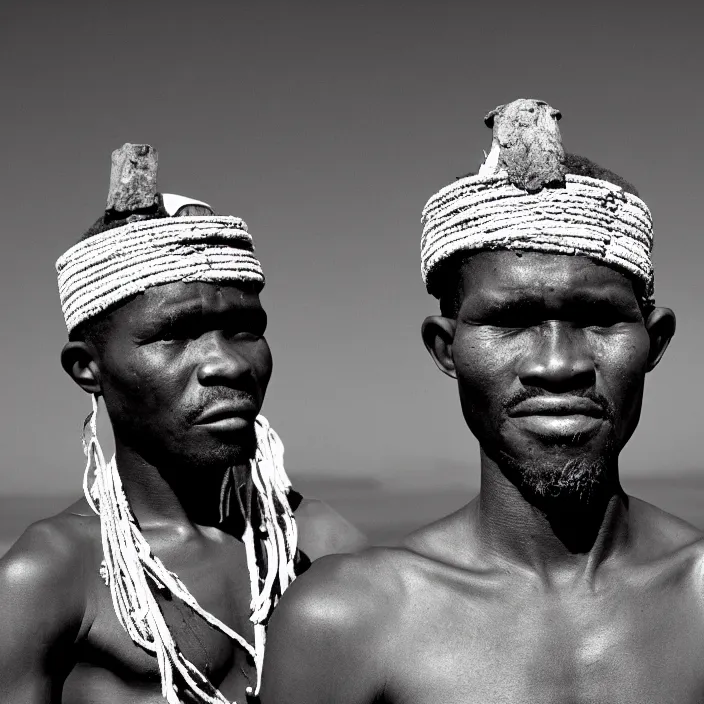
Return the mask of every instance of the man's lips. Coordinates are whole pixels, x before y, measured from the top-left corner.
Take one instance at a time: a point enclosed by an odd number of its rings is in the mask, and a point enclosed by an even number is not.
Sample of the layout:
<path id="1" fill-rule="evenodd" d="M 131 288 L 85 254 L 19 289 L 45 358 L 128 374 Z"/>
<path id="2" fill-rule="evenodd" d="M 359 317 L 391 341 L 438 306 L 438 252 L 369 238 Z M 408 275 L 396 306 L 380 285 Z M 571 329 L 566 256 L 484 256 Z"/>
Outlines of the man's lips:
<path id="1" fill-rule="evenodd" d="M 509 417 L 526 431 L 538 436 L 555 440 L 570 442 L 579 440 L 584 441 L 593 436 L 599 431 L 606 416 L 603 408 L 592 400 L 581 397 L 568 397 L 551 396 L 547 397 L 535 397 L 522 402 L 509 411 Z"/>
<path id="2" fill-rule="evenodd" d="M 581 397 L 542 396 L 525 400 L 509 411 L 509 416 L 514 417 L 539 416 L 569 416 L 580 415 L 595 418 L 601 418 L 605 416 L 603 408 L 598 404 L 590 399 Z"/>
<path id="3" fill-rule="evenodd" d="M 227 430 L 235 430 L 247 427 L 254 421 L 258 411 L 255 401 L 235 400 L 217 402 L 205 409 L 197 418 L 193 424 L 207 426 L 212 429 Z"/>

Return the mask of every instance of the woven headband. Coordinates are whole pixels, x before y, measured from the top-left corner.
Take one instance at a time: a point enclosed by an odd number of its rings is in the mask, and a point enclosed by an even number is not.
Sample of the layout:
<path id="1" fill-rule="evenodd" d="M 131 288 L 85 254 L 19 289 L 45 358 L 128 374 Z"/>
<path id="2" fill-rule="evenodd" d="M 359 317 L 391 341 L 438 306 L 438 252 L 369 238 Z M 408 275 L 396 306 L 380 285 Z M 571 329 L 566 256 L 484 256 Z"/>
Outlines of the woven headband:
<path id="1" fill-rule="evenodd" d="M 69 333 L 78 325 L 136 294 L 154 286 L 177 282 L 248 282 L 263 286 L 264 278 L 260 263 L 255 256 L 252 239 L 243 220 L 230 216 L 187 216 L 139 220 L 92 236 L 73 246 L 59 258 L 56 264 L 60 297 L 64 316 Z"/>
<path id="2" fill-rule="evenodd" d="M 653 229 L 650 211 L 642 200 L 609 181 L 567 173 L 563 165 L 564 154 L 556 124 L 560 114 L 541 101 L 521 100 L 499 108 L 487 116 L 487 124 L 494 127 L 494 145 L 478 175 L 464 177 L 445 187 L 429 199 L 422 213 L 421 274 L 429 292 L 439 298 L 441 289 L 436 276 L 442 263 L 457 252 L 502 249 L 587 256 L 635 277 L 644 284 L 644 299 L 651 300 L 653 292 Z M 497 125 L 498 117 L 504 117 L 503 124 Z"/>

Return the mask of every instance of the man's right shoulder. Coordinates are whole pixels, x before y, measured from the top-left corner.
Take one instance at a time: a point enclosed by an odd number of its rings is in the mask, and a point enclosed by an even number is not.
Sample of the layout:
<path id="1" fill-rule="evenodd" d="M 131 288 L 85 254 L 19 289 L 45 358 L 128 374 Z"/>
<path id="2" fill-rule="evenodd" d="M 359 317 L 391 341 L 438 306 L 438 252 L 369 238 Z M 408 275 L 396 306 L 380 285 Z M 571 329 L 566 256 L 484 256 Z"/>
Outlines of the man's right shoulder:
<path id="1" fill-rule="evenodd" d="M 96 530 L 99 541 L 99 527 L 95 518 L 73 514 L 67 511 L 31 524 L 0 560 L 0 591 L 3 595 L 2 603 L 3 619 L 21 616 L 33 622 L 39 615 L 34 611 L 38 608 L 44 618 L 54 614 L 57 618 L 75 625 L 76 620 L 82 620 L 86 603 L 89 571 L 95 562 L 95 551 Z"/>
<path id="2" fill-rule="evenodd" d="M 262 704 L 321 704 L 332 700 L 347 704 L 361 704 L 374 701 L 383 689 L 386 678 L 385 656 L 394 649 L 391 641 L 399 631 L 395 626 L 403 613 L 405 551 L 389 548 L 369 548 L 353 554 L 340 554 L 321 557 L 289 587 L 274 610 L 268 629 L 261 698 Z"/>
<path id="3" fill-rule="evenodd" d="M 316 560 L 308 571 L 296 579 L 286 592 L 274 613 L 280 612 L 280 618 L 292 619 L 298 629 L 305 624 L 317 631 L 340 631 L 351 628 L 362 629 L 377 627 L 390 619 L 399 608 L 399 600 L 403 592 L 403 572 L 402 565 L 407 558 L 407 551 L 397 548 L 371 547 L 352 554 L 327 555 Z"/>

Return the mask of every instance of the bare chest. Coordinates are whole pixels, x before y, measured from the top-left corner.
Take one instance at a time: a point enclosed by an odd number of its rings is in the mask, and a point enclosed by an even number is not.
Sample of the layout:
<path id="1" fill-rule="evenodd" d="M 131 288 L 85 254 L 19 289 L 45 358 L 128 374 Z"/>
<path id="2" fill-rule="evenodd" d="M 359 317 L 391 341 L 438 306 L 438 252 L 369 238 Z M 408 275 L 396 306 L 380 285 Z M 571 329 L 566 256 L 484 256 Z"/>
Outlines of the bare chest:
<path id="1" fill-rule="evenodd" d="M 445 602 L 444 607 L 426 612 L 412 638 L 407 633 L 403 656 L 397 655 L 386 699 L 403 704 L 429 704 L 440 701 L 450 704 L 524 704 L 529 701 L 544 704 L 676 704 L 704 704 L 704 668 L 701 663 L 704 650 L 704 628 L 700 609 L 686 589 L 639 594 L 581 595 L 579 599 L 541 598 L 531 596 L 498 602 L 491 600 Z"/>
<path id="2" fill-rule="evenodd" d="M 76 664 L 65 681 L 62 701 L 66 704 L 79 704 L 96 701 L 127 702 L 162 702 L 160 673 L 155 655 L 134 643 L 117 619 L 110 590 L 103 582 L 96 569 L 94 574 L 87 576 L 91 581 L 89 613 L 91 622 L 88 632 L 76 647 Z M 253 643 L 253 628 L 249 618 L 250 584 L 243 548 L 229 546 L 221 549 L 171 556 L 166 565 L 176 573 L 203 608 L 245 638 L 249 643 Z M 245 701 L 245 688 L 255 681 L 254 669 L 245 649 L 209 624 L 180 600 L 159 595 L 157 601 L 177 649 L 227 697 L 236 702 Z"/>

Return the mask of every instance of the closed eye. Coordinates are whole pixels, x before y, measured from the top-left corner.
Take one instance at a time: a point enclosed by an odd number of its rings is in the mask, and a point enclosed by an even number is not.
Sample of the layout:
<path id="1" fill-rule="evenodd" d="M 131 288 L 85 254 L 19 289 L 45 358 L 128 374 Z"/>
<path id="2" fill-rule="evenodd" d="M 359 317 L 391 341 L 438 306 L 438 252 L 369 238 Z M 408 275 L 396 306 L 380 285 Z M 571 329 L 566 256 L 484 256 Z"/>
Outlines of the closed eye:
<path id="1" fill-rule="evenodd" d="M 574 318 L 574 322 L 581 327 L 608 328 L 620 323 L 637 322 L 637 316 L 634 316 L 631 311 L 624 310 L 617 306 L 607 303 L 597 303 L 581 306 L 575 313 Z"/>
<path id="2" fill-rule="evenodd" d="M 232 311 L 225 314 L 175 316 L 158 324 L 148 336 L 142 340 L 141 344 L 148 344 L 158 342 L 174 342 L 196 340 L 205 334 L 212 332 L 220 332 L 226 339 L 246 338 L 250 339 L 261 338 L 264 334 L 267 324 L 267 315 L 262 309 Z"/>
<path id="3" fill-rule="evenodd" d="M 163 328 L 154 336 L 153 341 L 162 341 L 166 342 L 181 341 L 192 339 L 196 339 L 203 331 L 196 326 L 184 324 L 174 324 Z"/>
<path id="4" fill-rule="evenodd" d="M 250 312 L 240 313 L 232 316 L 223 329 L 224 336 L 228 338 L 243 337 L 259 338 L 263 336 L 266 330 L 267 324 L 267 318 L 266 314 L 262 309 Z"/>
<path id="5" fill-rule="evenodd" d="M 478 323 L 495 327 L 509 329 L 525 329 L 537 326 L 551 320 L 560 320 L 578 327 L 608 328 L 620 323 L 631 322 L 637 322 L 637 316 L 630 312 L 608 303 L 593 302 L 588 304 L 570 306 L 560 310 L 553 310 L 530 305 L 508 306 L 497 311 L 482 316 Z"/>

